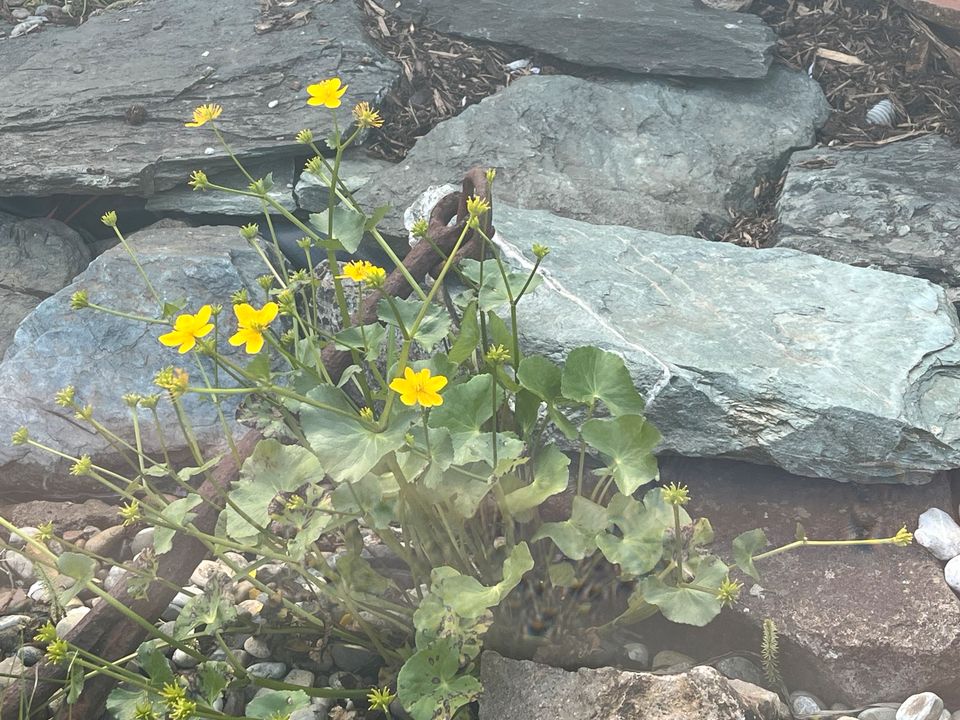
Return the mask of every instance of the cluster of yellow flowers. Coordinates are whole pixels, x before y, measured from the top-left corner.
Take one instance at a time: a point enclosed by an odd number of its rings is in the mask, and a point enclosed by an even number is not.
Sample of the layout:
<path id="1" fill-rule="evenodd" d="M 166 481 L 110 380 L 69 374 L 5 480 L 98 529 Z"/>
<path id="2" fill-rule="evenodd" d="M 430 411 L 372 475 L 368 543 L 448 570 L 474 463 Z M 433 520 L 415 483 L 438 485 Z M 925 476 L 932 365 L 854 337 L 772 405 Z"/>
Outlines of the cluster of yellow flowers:
<path id="1" fill-rule="evenodd" d="M 244 345 L 246 353 L 257 354 L 263 348 L 265 331 L 279 313 L 279 304 L 268 301 L 259 311 L 246 302 L 234 305 L 238 331 L 228 339 L 232 346 Z M 402 377 L 397 377 L 388 386 L 400 395 L 400 401 L 409 406 L 417 405 L 430 407 L 442 404 L 443 400 L 439 392 L 449 382 L 444 375 L 431 376 L 429 368 L 415 371 L 407 366 Z M 159 342 L 170 347 L 177 347 L 180 353 L 187 353 L 216 327 L 210 318 L 216 313 L 211 305 L 203 305 L 195 314 L 181 314 L 176 317 L 171 331 L 159 336 Z M 347 87 L 339 78 L 335 77 L 307 86 L 308 104 L 333 109 L 340 107 Z M 339 279 L 346 279 L 376 287 L 382 287 L 386 279 L 386 271 L 365 260 L 358 260 L 344 264 Z M 360 128 L 380 128 L 384 119 L 365 101 L 360 101 L 353 109 L 353 117 Z M 187 127 L 200 127 L 220 117 L 224 109 L 218 104 L 204 104 L 194 109 L 192 121 L 185 123 Z M 209 183 L 203 171 L 196 171 L 191 177 L 190 185 L 196 189 L 206 189 Z M 478 198 L 472 198 L 470 204 L 471 215 L 481 215 L 490 207 Z M 297 134 L 297 142 L 310 143 L 313 139 L 312 132 L 305 130 Z"/>
<path id="2" fill-rule="evenodd" d="M 264 334 L 268 326 L 276 317 L 279 311 L 278 303 L 268 302 L 259 310 L 247 303 L 241 303 L 234 306 L 238 329 L 229 339 L 229 343 L 234 346 L 245 345 L 246 353 L 253 354 L 259 353 L 264 344 Z M 197 340 L 204 337 L 214 329 L 214 324 L 209 322 L 213 311 L 212 305 L 203 305 L 196 314 L 180 314 L 175 320 L 173 330 L 160 336 L 159 341 L 166 346 L 173 347 L 179 346 L 180 354 L 188 352 L 196 345 Z"/>

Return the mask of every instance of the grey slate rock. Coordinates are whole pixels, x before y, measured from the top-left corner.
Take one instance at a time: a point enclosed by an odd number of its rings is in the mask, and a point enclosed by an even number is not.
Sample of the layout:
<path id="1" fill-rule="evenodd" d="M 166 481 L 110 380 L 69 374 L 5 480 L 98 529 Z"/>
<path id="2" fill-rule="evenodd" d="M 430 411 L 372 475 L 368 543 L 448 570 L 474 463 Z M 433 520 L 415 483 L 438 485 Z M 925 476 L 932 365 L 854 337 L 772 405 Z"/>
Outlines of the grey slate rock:
<path id="1" fill-rule="evenodd" d="M 12 340 L 15 330 L 24 317 L 44 299 L 52 295 L 69 283 L 75 276 L 84 270 L 92 258 L 89 248 L 79 234 L 64 223 L 49 218 L 23 219 L 0 212 L 0 358 Z"/>
<path id="2" fill-rule="evenodd" d="M 755 207 L 753 193 L 758 177 L 779 174 L 792 149 L 813 145 L 816 129 L 828 118 L 829 108 L 817 83 L 804 75 L 773 67 L 767 79 L 754 81 L 691 81 L 682 86 L 659 79 L 593 81 L 567 76 L 528 76 L 434 128 L 416 143 L 404 161 L 383 173 L 371 187 L 357 194 L 367 208 L 390 204 L 394 209 L 380 225 L 385 234 L 406 238 L 401 213 L 429 186 L 461 182 L 465 171 L 475 165 L 498 168 L 494 198 L 518 207 L 549 210 L 559 215 L 598 224 L 618 224 L 673 234 L 696 235 L 697 231 L 717 229 L 729 223 L 728 207 L 745 210 Z"/>
<path id="3" fill-rule="evenodd" d="M 128 392 L 150 394 L 157 390 L 152 379 L 161 368 L 176 364 L 197 375 L 192 360 L 157 342 L 163 327 L 133 321 L 92 310 L 72 311 L 68 305 L 75 290 L 86 289 L 91 303 L 157 318 L 159 309 L 123 248 L 115 247 L 97 258 L 73 283 L 39 305 L 22 323 L 0 367 L 0 437 L 8 438 L 23 425 L 35 439 L 74 457 L 89 453 L 94 462 L 119 469 L 127 467 L 104 440 L 71 417 L 72 413 L 56 406 L 53 397 L 59 389 L 73 384 L 78 402 L 93 405 L 96 419 L 125 438 L 130 436 L 130 415 L 121 395 Z M 235 327 L 230 307 L 230 294 L 244 287 L 255 305 L 263 302 L 263 294 L 255 280 L 264 270 L 259 256 L 240 237 L 236 227 L 146 229 L 128 238 L 150 280 L 165 301 L 185 301 L 191 313 L 205 303 L 222 303 L 226 306 L 221 320 L 227 333 Z M 45 497 L 72 497 L 81 489 L 102 488 L 89 479 L 69 476 L 69 462 L 28 447 L 1 443 L 0 448 L 0 490 Z M 213 404 L 188 394 L 183 401 L 201 446 L 210 447 L 222 442 L 222 431 Z M 170 403 L 162 400 L 158 407 L 172 454 L 185 461 L 188 453 Z M 150 422 L 143 422 L 147 452 L 159 451 L 158 440 Z M 220 351 L 239 360 L 242 348 L 232 348 L 222 336 Z M 229 422 L 232 418 L 238 400 L 220 403 Z"/>
<path id="4" fill-rule="evenodd" d="M 944 286 L 952 302 L 960 302 L 960 260 L 955 241 L 960 231 L 960 149 L 946 138 L 932 135 L 875 148 L 846 150 L 818 148 L 793 154 L 790 160 L 779 205 L 778 246 L 798 249 L 857 266 L 875 266 L 883 270 L 925 278 Z"/>
<path id="5" fill-rule="evenodd" d="M 427 25 L 440 31 L 487 41 L 528 47 L 577 64 L 653 74 L 719 78 L 758 78 L 766 74 L 775 40 L 773 32 L 756 16 L 747 16 L 710 8 L 692 0 L 528 0 L 521 3 L 506 3 L 501 0 L 477 0 L 467 3 L 456 0 L 406 0 L 398 5 L 397 12 L 407 15 L 423 16 Z"/>
<path id="6" fill-rule="evenodd" d="M 357 152 L 348 151 L 344 155 L 338 171 L 338 177 L 351 192 L 356 192 L 376 179 L 380 174 L 393 167 L 394 163 Z M 315 175 L 310 172 L 303 172 L 295 185 L 295 194 L 298 207 L 311 212 L 321 212 L 328 207 L 329 174 Z M 370 212 L 375 208 L 369 208 Z"/>
<path id="7" fill-rule="evenodd" d="M 225 111 L 217 123 L 242 158 L 251 159 L 275 152 L 303 153 L 293 136 L 302 128 L 311 128 L 320 139 L 333 127 L 329 110 L 307 106 L 305 86 L 335 75 L 350 86 L 344 104 L 336 111 L 341 129 L 351 124 L 351 105 L 360 100 L 375 102 L 398 78 L 397 66 L 370 43 L 360 24 L 361 12 L 352 0 L 327 1 L 303 26 L 256 34 L 257 2 L 199 3 L 188 0 L 163 0 L 106 12 L 66 32 L 42 33 L 30 58 L 13 52 L 0 80 L 0 127 L 4 127 L 4 151 L 0 156 L 0 195 L 71 193 L 116 193 L 146 197 L 184 183 L 191 170 L 202 169 L 209 173 L 232 164 L 209 128 L 184 128 L 196 105 L 220 103 Z M 130 124 L 124 114 L 135 104 L 147 111 L 143 124 Z"/>
<path id="8" fill-rule="evenodd" d="M 188 214 L 199 214 L 210 213 L 245 216 L 262 214 L 262 204 L 258 198 L 215 190 L 197 191 L 187 185 L 187 177 L 179 185 L 148 198 L 144 209 L 153 212 L 180 212 Z M 296 207 L 293 191 L 295 171 L 293 157 L 280 157 L 265 161 L 256 161 L 244 164 L 253 179 L 260 179 L 272 174 L 273 186 L 268 195 L 285 209 L 292 212 Z M 234 168 L 210 174 L 209 179 L 212 184 L 247 191 L 249 182 L 238 169 Z M 280 214 L 277 209 L 267 206 L 272 214 Z"/>
<path id="9" fill-rule="evenodd" d="M 479 720 L 499 720 L 503 718 L 563 718 L 567 720 L 592 720 L 596 718 L 643 718 L 647 720 L 731 720 L 748 717 L 770 720 L 790 717 L 786 708 L 771 692 L 757 689 L 748 702 L 740 696 L 733 684 L 711 667 L 696 667 L 683 674 L 662 675 L 619 671 L 613 668 L 587 669 L 571 672 L 529 661 L 513 660 L 488 651 L 481 656 L 481 680 L 483 692 L 480 698 Z M 757 693 L 765 696 L 768 702 L 756 703 Z"/>
<path id="10" fill-rule="evenodd" d="M 559 363 L 575 346 L 596 345 L 622 354 L 647 402 L 647 415 L 664 436 L 659 450 L 697 457 L 727 457 L 780 467 L 794 474 L 858 482 L 926 482 L 939 471 L 960 466 L 960 386 L 956 370 L 960 362 L 960 324 L 942 289 L 925 281 L 885 272 L 851 267 L 797 251 L 775 249 L 762 251 L 621 227 L 588 225 L 538 211 L 521 211 L 502 204 L 495 209 L 496 226 L 508 258 L 532 267 L 531 245 L 538 242 L 554 249 L 543 266 L 549 280 L 519 304 L 520 326 L 527 352 L 542 354 Z"/>

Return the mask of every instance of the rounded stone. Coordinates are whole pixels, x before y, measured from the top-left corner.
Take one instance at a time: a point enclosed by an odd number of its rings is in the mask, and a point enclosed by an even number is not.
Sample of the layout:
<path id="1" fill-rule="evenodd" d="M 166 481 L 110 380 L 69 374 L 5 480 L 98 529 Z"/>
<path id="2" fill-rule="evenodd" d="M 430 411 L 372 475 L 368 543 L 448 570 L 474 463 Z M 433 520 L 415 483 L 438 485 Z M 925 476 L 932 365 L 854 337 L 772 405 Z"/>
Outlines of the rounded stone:
<path id="1" fill-rule="evenodd" d="M 944 705 L 942 699 L 934 693 L 924 692 L 908 697 L 900 706 L 896 713 L 896 720 L 939 720 L 940 716 L 944 709 Z"/>
<path id="2" fill-rule="evenodd" d="M 87 540 L 84 549 L 95 555 L 115 559 L 119 558 L 120 553 L 127 530 L 123 525 L 116 525 L 99 531 Z"/>
<path id="3" fill-rule="evenodd" d="M 268 643 L 262 638 L 255 636 L 250 636 L 243 642 L 243 649 L 252 656 L 259 659 L 268 659 L 271 655 L 271 649 Z"/>
<path id="4" fill-rule="evenodd" d="M 279 680 L 287 673 L 287 665 L 281 662 L 261 662 L 250 665 L 247 669 L 248 673 L 256 677 Z"/>
<path id="5" fill-rule="evenodd" d="M 221 576 L 225 580 L 229 580 L 231 573 L 229 569 L 225 565 L 213 560 L 202 560 L 191 575 L 190 582 L 194 585 L 204 590 L 215 576 Z"/>
<path id="6" fill-rule="evenodd" d="M 944 568 L 944 575 L 947 583 L 955 592 L 960 593 L 960 556 L 957 556 L 948 561 Z"/>
<path id="7" fill-rule="evenodd" d="M 25 668 L 24 663 L 17 656 L 13 656 L 0 661 L 0 689 L 7 687 L 16 681 L 21 675 Z"/>
<path id="8" fill-rule="evenodd" d="M 747 682 L 763 688 L 766 684 L 766 680 L 761 670 L 752 662 L 748 659 L 741 656 L 734 656 L 723 659 L 716 664 L 716 669 L 729 679 L 735 679 Z"/>
<path id="9" fill-rule="evenodd" d="M 943 561 L 949 560 L 960 555 L 960 527 L 948 513 L 938 508 L 931 508 L 920 515 L 917 529 L 914 533 L 914 537 L 918 543 L 929 550 L 934 556 Z"/>
<path id="10" fill-rule="evenodd" d="M 638 667 L 645 669 L 649 666 L 650 656 L 648 647 L 642 643 L 628 643 L 624 645 L 624 650 L 628 659 Z"/>
<path id="11" fill-rule="evenodd" d="M 50 602 L 51 598 L 45 583 L 41 581 L 38 581 L 33 583 L 27 591 L 27 595 L 31 600 L 45 604 Z"/>
<path id="12" fill-rule="evenodd" d="M 247 616 L 254 619 L 258 618 L 264 607 L 260 601 L 251 599 L 247 599 L 237 604 L 237 610 L 240 615 Z"/>
<path id="13" fill-rule="evenodd" d="M 64 617 L 59 620 L 56 625 L 56 630 L 58 637 L 63 637 L 78 624 L 83 617 L 90 612 L 90 608 L 85 606 L 81 606 L 67 612 Z"/>
<path id="14" fill-rule="evenodd" d="M 37 647 L 30 645 L 22 645 L 17 651 L 16 655 L 22 662 L 24 666 L 31 667 L 39 662 L 44 656 L 44 651 Z"/>
<path id="15" fill-rule="evenodd" d="M 814 695 L 808 692 L 800 690 L 790 693 L 789 698 L 789 706 L 794 715 L 807 715 L 819 713 L 826 708 L 826 704 Z"/>
<path id="16" fill-rule="evenodd" d="M 652 669 L 657 670 L 682 666 L 686 666 L 685 669 L 688 669 L 697 663 L 694 658 L 679 652 L 668 650 L 659 651 L 653 658 Z"/>
<path id="17" fill-rule="evenodd" d="M 36 574 L 34 564 L 31 560 L 20 553 L 12 550 L 5 553 L 3 557 L 3 563 L 19 578 L 26 583 L 33 583 L 36 579 Z"/>
<path id="18" fill-rule="evenodd" d="M 360 646 L 341 643 L 333 643 L 330 648 L 334 663 L 338 669 L 357 674 L 363 674 L 382 665 L 382 660 L 379 655 L 366 648 Z"/>
<path id="19" fill-rule="evenodd" d="M 132 540 L 130 548 L 133 555 L 138 555 L 142 550 L 153 546 L 155 528 L 151 527 L 147 527 L 139 531 Z"/>
<path id="20" fill-rule="evenodd" d="M 171 659 L 176 666 L 183 669 L 188 669 L 196 667 L 199 663 L 198 659 L 178 648 L 173 653 Z"/>
<path id="21" fill-rule="evenodd" d="M 110 567 L 104 580 L 104 586 L 107 591 L 111 591 L 118 585 L 125 573 L 123 568 L 116 566 Z"/>
<path id="22" fill-rule="evenodd" d="M 288 684 L 304 687 L 312 687 L 315 681 L 315 673 L 304 669 L 294 668 L 288 672 L 283 681 Z"/>

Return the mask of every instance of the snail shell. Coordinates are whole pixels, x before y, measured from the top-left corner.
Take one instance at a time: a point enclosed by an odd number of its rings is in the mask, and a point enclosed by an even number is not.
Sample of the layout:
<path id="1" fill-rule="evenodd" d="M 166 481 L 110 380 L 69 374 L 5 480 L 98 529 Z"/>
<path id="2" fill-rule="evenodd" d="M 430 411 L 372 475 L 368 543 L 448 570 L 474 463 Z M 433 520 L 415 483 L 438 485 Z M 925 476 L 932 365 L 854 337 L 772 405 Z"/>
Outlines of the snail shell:
<path id="1" fill-rule="evenodd" d="M 866 115 L 866 120 L 869 124 L 889 127 L 893 125 L 897 117 L 897 111 L 892 101 L 888 99 L 884 99 L 867 110 Z"/>

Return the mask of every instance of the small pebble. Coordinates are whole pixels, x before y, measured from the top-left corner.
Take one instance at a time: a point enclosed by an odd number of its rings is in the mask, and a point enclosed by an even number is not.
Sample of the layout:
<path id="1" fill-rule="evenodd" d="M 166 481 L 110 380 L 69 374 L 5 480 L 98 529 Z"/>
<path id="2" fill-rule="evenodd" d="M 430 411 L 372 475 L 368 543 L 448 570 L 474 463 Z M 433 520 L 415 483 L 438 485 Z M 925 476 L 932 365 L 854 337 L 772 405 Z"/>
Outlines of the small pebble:
<path id="1" fill-rule="evenodd" d="M 64 617 L 59 620 L 56 625 L 56 632 L 59 637 L 63 637 L 78 624 L 83 617 L 91 611 L 89 607 L 81 606 L 67 612 Z"/>
<path id="2" fill-rule="evenodd" d="M 761 670 L 752 662 L 748 659 L 741 656 L 733 656 L 717 662 L 716 669 L 728 678 L 741 680 L 763 688 L 766 684 L 766 680 Z"/>
<path id="3" fill-rule="evenodd" d="M 295 668 L 288 672 L 283 681 L 288 684 L 304 687 L 313 687 L 315 679 L 315 674 L 307 670 Z"/>
<path id="4" fill-rule="evenodd" d="M 0 638 L 9 634 L 18 635 L 23 631 L 32 620 L 31 616 L 25 615 L 15 615 L 0 616 Z"/>
<path id="5" fill-rule="evenodd" d="M 111 566 L 104 580 L 104 588 L 108 591 L 112 591 L 120 582 L 125 572 L 121 567 L 115 566 Z"/>
<path id="6" fill-rule="evenodd" d="M 263 610 L 264 604 L 257 600 L 249 599 L 238 603 L 236 607 L 240 615 L 249 617 L 253 619 L 257 619 Z"/>
<path id="7" fill-rule="evenodd" d="M 329 687 L 339 689 L 355 689 L 360 687 L 360 682 L 357 677 L 350 673 L 342 671 L 338 671 L 330 674 L 328 681 Z"/>
<path id="8" fill-rule="evenodd" d="M 938 508 L 931 508 L 920 515 L 917 529 L 914 534 L 916 541 L 931 552 L 936 557 L 941 560 L 946 561 L 960 555 L 960 527 L 949 514 Z"/>
<path id="9" fill-rule="evenodd" d="M 268 108 L 272 109 L 276 107 L 279 103 L 279 101 L 277 100 L 271 100 L 268 104 Z"/>
<path id="10" fill-rule="evenodd" d="M 119 555 L 127 529 L 121 525 L 117 525 L 105 529 L 98 532 L 87 540 L 84 549 L 95 555 L 114 559 L 118 559 Z"/>
<path id="11" fill-rule="evenodd" d="M 16 681 L 20 676 L 25 668 L 23 662 L 17 656 L 13 656 L 0 661 L 0 689 L 4 688 Z"/>
<path id="12" fill-rule="evenodd" d="M 696 661 L 691 657 L 682 653 L 669 650 L 659 651 L 653 658 L 651 667 L 655 670 L 680 667 L 687 669 L 695 665 Z"/>
<path id="13" fill-rule="evenodd" d="M 18 21 L 22 21 L 29 17 L 31 13 L 28 9 L 20 7 L 11 10 L 11 14 L 14 20 Z"/>
<path id="14" fill-rule="evenodd" d="M 148 547 L 152 547 L 156 528 L 148 527 L 141 530 L 136 534 L 131 542 L 131 554 L 136 555 Z"/>
<path id="15" fill-rule="evenodd" d="M 45 604 L 50 602 L 51 598 L 45 584 L 41 581 L 37 581 L 31 585 L 27 592 L 28 597 L 36 602 L 44 603 Z"/>
<path id="16" fill-rule="evenodd" d="M 221 575 L 224 579 L 229 580 L 231 573 L 227 567 L 216 561 L 212 560 L 202 560 L 191 575 L 190 583 L 204 590 L 215 575 Z"/>
<path id="17" fill-rule="evenodd" d="M 331 653 L 335 665 L 338 669 L 357 674 L 363 674 L 382 665 L 382 660 L 377 654 L 366 648 L 359 646 L 340 643 L 333 643 L 331 647 Z"/>
<path id="18" fill-rule="evenodd" d="M 794 715 L 804 715 L 815 714 L 822 711 L 826 708 L 826 704 L 812 694 L 802 690 L 790 693 L 789 698 L 789 705 L 791 710 Z"/>
<path id="19" fill-rule="evenodd" d="M 281 662 L 261 662 L 253 664 L 246 668 L 248 673 L 256 677 L 279 680 L 287 673 L 287 665 Z"/>
<path id="20" fill-rule="evenodd" d="M 31 667 L 39 662 L 44 656 L 44 651 L 37 647 L 30 645 L 22 645 L 17 651 L 16 655 L 22 662 L 24 666 Z"/>
<path id="21" fill-rule="evenodd" d="M 924 692 L 908 697 L 901 705 L 896 713 L 896 720 L 939 720 L 944 708 L 943 700 L 935 694 L 930 692 Z"/>
<path id="22" fill-rule="evenodd" d="M 26 540 L 22 537 L 25 535 L 32 538 L 36 536 L 39 532 L 37 528 L 30 526 L 25 526 L 18 529 L 18 532 L 11 534 L 8 540 L 9 545 L 14 548 L 19 548 L 25 546 Z"/>
<path id="23" fill-rule="evenodd" d="M 184 669 L 190 669 L 195 667 L 199 664 L 199 660 L 178 648 L 179 649 L 174 650 L 171 660 L 178 667 Z"/>
<path id="24" fill-rule="evenodd" d="M 271 649 L 268 643 L 263 639 L 257 636 L 250 636 L 243 642 L 243 649 L 252 656 L 259 659 L 268 659 L 271 655 Z"/>
<path id="25" fill-rule="evenodd" d="M 949 560 L 944 567 L 944 574 L 947 584 L 956 592 L 960 593 L 960 555 Z"/>
<path id="26" fill-rule="evenodd" d="M 642 643 L 628 643 L 623 646 L 628 659 L 639 667 L 645 669 L 649 666 L 650 656 L 648 647 Z"/>
<path id="27" fill-rule="evenodd" d="M 875 707 L 873 708 L 869 708 L 861 712 L 858 716 L 858 720 L 896 720 L 897 709 L 890 707 Z"/>

